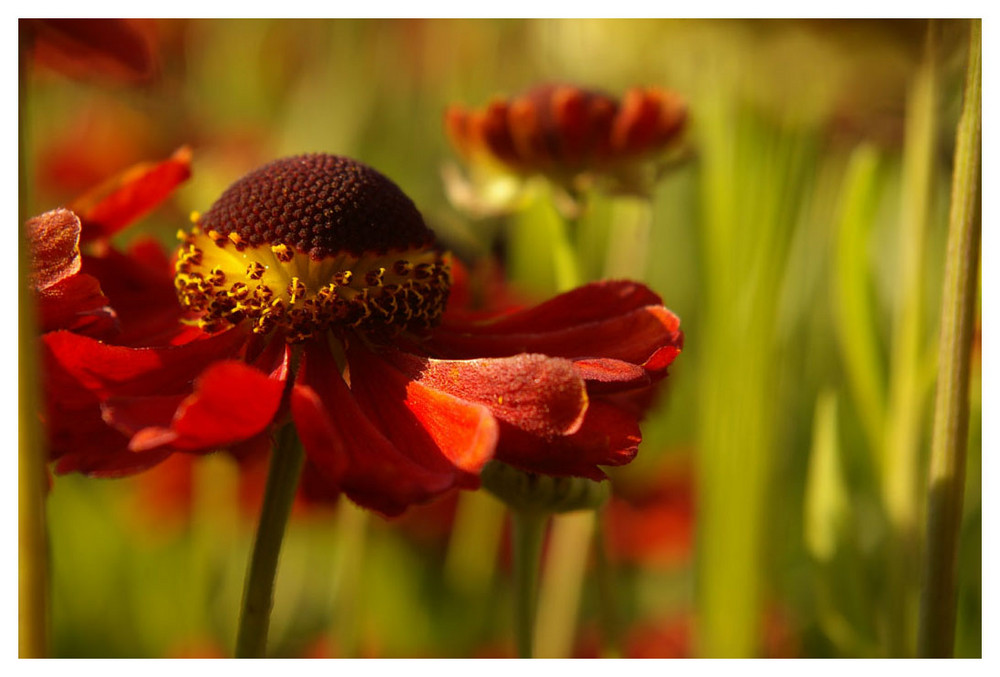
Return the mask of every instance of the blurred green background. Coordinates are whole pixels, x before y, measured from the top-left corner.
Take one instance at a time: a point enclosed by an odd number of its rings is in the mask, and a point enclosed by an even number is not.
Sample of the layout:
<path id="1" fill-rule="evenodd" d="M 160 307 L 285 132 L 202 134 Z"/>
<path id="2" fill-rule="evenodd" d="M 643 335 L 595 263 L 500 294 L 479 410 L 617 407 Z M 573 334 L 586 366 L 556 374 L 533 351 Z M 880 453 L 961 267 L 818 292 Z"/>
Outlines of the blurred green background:
<path id="1" fill-rule="evenodd" d="M 957 21 L 496 20 L 142 21 L 158 65 L 157 76 L 144 84 L 72 79 L 40 67 L 28 70 L 21 121 L 29 179 L 27 214 L 51 209 L 135 162 L 164 158 L 183 143 L 193 147 L 193 176 L 170 203 L 120 239 L 151 232 L 171 247 L 173 233 L 247 170 L 283 155 L 320 151 L 353 156 L 389 175 L 416 203 L 433 229 L 466 262 L 499 251 L 510 279 L 525 295 L 544 299 L 558 288 L 543 222 L 555 213 L 537 203 L 510 217 L 472 219 L 448 203 L 440 168 L 457 161 L 442 130 L 442 113 L 449 103 L 477 106 L 542 82 L 567 82 L 620 95 L 629 87 L 657 85 L 679 92 L 690 104 L 689 159 L 658 183 L 649 199 L 589 194 L 574 234 L 582 280 L 619 275 L 646 281 L 681 318 L 687 341 L 645 430 L 637 461 L 612 473 L 615 494 L 601 524 L 607 558 L 578 546 L 585 568 L 571 616 L 551 621 L 570 628 L 559 655 L 694 656 L 902 656 L 914 653 L 922 540 L 951 168 L 967 50 L 968 24 Z M 142 476 L 118 481 L 57 476 L 48 499 L 52 565 L 53 654 L 60 656 L 229 655 L 259 494 L 229 458 L 218 456 L 176 460 Z M 273 656 L 461 657 L 511 655 L 508 555 L 499 508 L 482 497 L 444 500 L 391 522 L 349 508 L 303 508 L 293 516 L 280 564 L 270 646 Z M 981 656 L 981 357 L 973 355 L 972 411 L 960 567 L 956 655 Z"/>

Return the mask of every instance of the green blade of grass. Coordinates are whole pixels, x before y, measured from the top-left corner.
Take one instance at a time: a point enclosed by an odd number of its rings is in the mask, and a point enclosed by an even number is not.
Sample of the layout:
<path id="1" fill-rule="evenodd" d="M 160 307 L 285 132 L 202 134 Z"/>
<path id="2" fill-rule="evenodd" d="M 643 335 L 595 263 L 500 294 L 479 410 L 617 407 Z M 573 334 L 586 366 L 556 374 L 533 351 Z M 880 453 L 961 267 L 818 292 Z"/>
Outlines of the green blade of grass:
<path id="1" fill-rule="evenodd" d="M 981 230 L 980 205 L 981 107 L 981 20 L 972 20 L 968 65 L 963 108 L 957 132 L 944 286 L 942 303 L 939 372 L 931 455 L 928 519 L 918 642 L 918 653 L 925 657 L 947 657 L 952 655 L 955 635 L 957 555 L 962 513 L 969 414 L 969 378 Z"/>

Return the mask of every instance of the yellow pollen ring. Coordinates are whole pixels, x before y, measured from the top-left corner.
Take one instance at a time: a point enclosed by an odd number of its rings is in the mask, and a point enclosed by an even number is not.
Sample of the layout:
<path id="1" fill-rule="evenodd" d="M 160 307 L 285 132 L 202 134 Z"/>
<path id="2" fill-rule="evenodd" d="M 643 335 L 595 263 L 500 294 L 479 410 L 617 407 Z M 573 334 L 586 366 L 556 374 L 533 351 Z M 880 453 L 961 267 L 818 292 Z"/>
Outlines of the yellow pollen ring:
<path id="1" fill-rule="evenodd" d="M 198 324 L 211 332 L 246 320 L 254 332 L 263 334 L 280 329 L 288 342 L 300 342 L 327 330 L 356 330 L 375 340 L 390 337 L 402 331 L 418 331 L 436 325 L 443 311 L 450 284 L 449 260 L 432 249 L 417 249 L 356 257 L 345 253 L 318 261 L 283 244 L 251 247 L 236 232 L 224 236 L 213 230 L 204 233 L 197 225 L 189 232 L 178 233 L 182 243 L 177 254 L 175 285 L 180 300 L 185 307 L 199 314 Z"/>

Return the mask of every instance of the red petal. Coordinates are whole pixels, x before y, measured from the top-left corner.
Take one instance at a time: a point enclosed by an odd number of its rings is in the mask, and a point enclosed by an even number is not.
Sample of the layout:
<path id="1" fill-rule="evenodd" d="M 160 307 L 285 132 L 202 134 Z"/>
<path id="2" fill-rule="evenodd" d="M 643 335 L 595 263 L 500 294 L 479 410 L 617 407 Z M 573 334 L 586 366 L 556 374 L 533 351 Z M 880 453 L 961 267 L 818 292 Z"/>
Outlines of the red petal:
<path id="1" fill-rule="evenodd" d="M 587 147 L 589 129 L 588 124 L 585 92 L 575 87 L 567 86 L 559 86 L 553 92 L 551 98 L 551 109 L 560 139 L 560 144 L 563 161 L 572 164 L 576 164 L 584 157 Z"/>
<path id="2" fill-rule="evenodd" d="M 487 407 L 457 397 L 434 387 L 431 380 L 427 383 L 415 380 L 385 359 L 357 345 L 348 348 L 352 393 L 369 418 L 380 423 L 387 436 L 400 451 L 422 465 L 445 472 L 458 469 L 467 473 L 478 473 L 484 463 L 492 457 L 497 437 L 497 423 Z M 466 485 L 475 484 L 474 479 L 460 478 Z M 395 358 L 401 360 L 406 357 L 396 352 Z"/>
<path id="3" fill-rule="evenodd" d="M 614 150 L 624 155 L 640 153 L 651 149 L 651 143 L 656 135 L 660 112 L 657 99 L 649 95 L 643 89 L 631 89 L 624 97 L 611 133 L 611 140 Z"/>
<path id="4" fill-rule="evenodd" d="M 608 383 L 634 385 L 641 385 L 650 381 L 646 370 L 641 366 L 619 360 L 603 358 L 592 358 L 588 359 L 575 360 L 574 365 L 582 378 L 589 382 Z"/>
<path id="5" fill-rule="evenodd" d="M 116 313 L 108 304 L 108 298 L 104 296 L 97 279 L 87 274 L 77 274 L 63 280 L 39 293 L 38 301 L 39 325 L 42 333 L 64 329 L 77 333 L 97 337 L 106 337 L 117 333 L 119 323 Z"/>
<path id="6" fill-rule="evenodd" d="M 80 219 L 70 210 L 59 208 L 29 219 L 25 225 L 25 234 L 31 256 L 31 270 L 29 278 L 36 290 L 44 290 L 78 273 L 81 267 L 79 247 L 81 228 Z"/>
<path id="7" fill-rule="evenodd" d="M 128 437 L 107 425 L 102 419 L 97 402 L 93 401 L 83 407 L 71 408 L 60 404 L 50 405 L 46 428 L 48 434 L 50 458 L 56 462 L 55 471 L 60 474 L 78 472 L 97 477 L 118 477 L 132 474 L 148 469 L 165 459 L 170 453 L 160 451 L 141 454 L 132 453 L 127 450 Z"/>
<path id="8" fill-rule="evenodd" d="M 207 452 L 225 448 L 263 433 L 272 422 L 280 404 L 284 388 L 284 381 L 274 379 L 241 362 L 225 361 L 213 364 L 198 379 L 193 393 L 180 403 L 168 428 L 157 424 L 169 402 L 169 398 L 143 398 L 147 403 L 158 405 L 148 407 L 147 412 L 152 424 L 133 436 L 128 448 L 134 451 L 145 451 L 166 446 L 175 450 Z M 116 418 L 115 410 L 116 400 L 109 400 L 105 406 L 112 421 Z M 130 408 L 130 423 L 134 425 L 139 417 L 134 408 Z"/>
<path id="9" fill-rule="evenodd" d="M 181 322 L 184 312 L 177 300 L 173 279 L 173 271 L 160 245 L 148 238 L 133 244 L 127 255 L 110 248 L 100 256 L 83 256 L 83 270 L 98 279 L 120 321 L 121 333 L 115 337 L 115 344 L 151 346 L 168 344 L 178 334 L 187 330 Z"/>
<path id="10" fill-rule="evenodd" d="M 317 344 L 306 345 L 291 397 L 292 415 L 309 461 L 318 469 L 327 483 L 339 487 L 357 504 L 391 515 L 400 514 L 408 505 L 426 500 L 448 489 L 454 483 L 454 473 L 442 473 L 420 466 L 399 452 L 360 408 L 341 377 L 339 369 L 328 349 Z"/>
<path id="11" fill-rule="evenodd" d="M 507 358 L 460 360 L 443 360 L 429 359 L 392 351 L 385 356 L 410 379 L 423 386 L 448 393 L 465 401 L 484 405 L 499 419 L 532 434 L 544 436 L 568 435 L 577 430 L 581 425 L 588 403 L 586 389 L 572 361 L 533 354 L 522 354 Z"/>
<path id="12" fill-rule="evenodd" d="M 143 163 L 136 165 L 108 181 L 77 200 L 72 207 L 79 214 L 84 225 L 83 238 L 88 239 L 110 236 L 148 213 L 168 197 L 178 185 L 190 177 L 191 150 L 183 146 L 167 160 L 155 164 Z"/>
<path id="13" fill-rule="evenodd" d="M 581 428 L 572 435 L 546 440 L 503 425 L 495 458 L 528 471 L 551 475 L 588 477 L 597 481 L 606 477 L 598 465 L 615 466 L 627 464 L 635 457 L 641 437 L 636 417 L 608 403 L 595 399 L 591 403 Z"/>
<path id="14" fill-rule="evenodd" d="M 163 395 L 189 392 L 191 382 L 210 362 L 237 356 L 247 337 L 239 330 L 233 329 L 214 336 L 182 345 L 159 348 L 132 348 L 108 345 L 92 339 L 63 331 L 49 333 L 42 337 L 46 357 L 50 365 L 98 397 L 142 395 Z"/>
<path id="15" fill-rule="evenodd" d="M 512 313 L 504 312 L 503 316 L 494 321 L 477 323 L 451 322 L 446 312 L 442 326 L 451 330 L 466 333 L 503 333 L 536 332 L 562 329 L 569 326 L 604 320 L 614 314 L 620 314 L 647 306 L 662 306 L 661 298 L 644 285 L 628 281 L 616 280 L 591 283 L 559 295 L 538 305 Z"/>
<path id="16" fill-rule="evenodd" d="M 664 355 L 657 353 L 665 346 L 677 346 L 681 340 L 678 318 L 662 306 L 647 306 L 621 314 L 609 314 L 603 319 L 558 329 L 547 328 L 534 331 L 508 332 L 505 318 L 495 322 L 497 331 L 490 333 L 478 328 L 475 332 L 461 333 L 450 328 L 435 331 L 430 345 L 444 357 L 501 356 L 529 352 L 569 358 L 610 358 L 642 365 L 656 355 L 658 365 Z"/>
<path id="17" fill-rule="evenodd" d="M 552 160 L 546 137 L 543 131 L 543 126 L 539 102 L 529 97 L 523 97 L 513 101 L 508 110 L 508 125 L 513 143 L 522 162 L 533 169 L 543 168 L 549 166 Z"/>
<path id="18" fill-rule="evenodd" d="M 483 146 L 498 160 L 514 167 L 518 167 L 522 164 L 515 148 L 508 124 L 508 107 L 505 101 L 497 100 L 489 104 L 483 113 L 475 114 L 470 118 L 470 122 L 478 131 Z"/>

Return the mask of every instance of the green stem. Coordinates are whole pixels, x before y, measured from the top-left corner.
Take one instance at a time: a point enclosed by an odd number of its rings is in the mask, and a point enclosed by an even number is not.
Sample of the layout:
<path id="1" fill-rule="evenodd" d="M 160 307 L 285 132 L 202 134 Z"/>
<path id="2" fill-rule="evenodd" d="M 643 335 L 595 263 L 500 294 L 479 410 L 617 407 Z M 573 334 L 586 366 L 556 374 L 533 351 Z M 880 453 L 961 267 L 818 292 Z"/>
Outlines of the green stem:
<path id="1" fill-rule="evenodd" d="M 241 610 L 235 656 L 239 658 L 264 657 L 271 610 L 273 605 L 274 582 L 280 550 L 304 460 L 303 451 L 293 424 L 288 423 L 278 432 L 274 444 L 260 517 L 247 574 Z"/>
<path id="2" fill-rule="evenodd" d="M 959 531 L 961 526 L 969 413 L 969 374 L 981 232 L 980 203 L 981 103 L 981 20 L 972 20 L 968 67 L 963 108 L 957 131 L 947 253 L 942 305 L 938 385 L 931 453 L 928 514 L 918 646 L 919 655 L 925 657 L 949 657 L 953 654 L 956 612 L 956 587 Z"/>
<path id="3" fill-rule="evenodd" d="M 514 626 L 518 657 L 523 658 L 531 658 L 533 654 L 533 636 L 535 620 L 538 572 L 546 523 L 548 518 L 547 514 L 533 511 L 512 510 L 513 566 L 514 598 Z"/>
<path id="4" fill-rule="evenodd" d="M 595 564 L 598 592 L 599 615 L 601 632 L 604 643 L 603 658 L 619 658 L 623 656 L 617 598 L 617 590 L 615 585 L 613 564 L 608 556 L 606 531 L 604 523 L 605 514 L 602 509 L 597 515 L 595 526 L 594 538 L 596 555 Z"/>
<path id="5" fill-rule="evenodd" d="M 603 278 L 608 279 L 626 278 L 636 280 L 644 280 L 653 220 L 653 207 L 650 197 L 641 197 L 623 196 L 615 198 L 612 208 L 612 217 L 608 223 L 607 253 L 605 260 Z"/>
<path id="6" fill-rule="evenodd" d="M 444 566 L 445 578 L 453 589 L 470 596 L 481 593 L 489 587 L 493 578 L 496 559 L 502 536 L 505 511 L 502 503 L 486 491 L 462 492 L 459 496 L 454 525 L 451 532 Z"/>
<path id="7" fill-rule="evenodd" d="M 46 450 L 38 417 L 41 404 L 39 390 L 40 376 L 38 368 L 38 331 L 35 314 L 35 300 L 28 282 L 29 258 L 23 228 L 28 216 L 27 121 L 25 113 L 27 92 L 26 75 L 28 54 L 25 34 L 21 31 L 19 63 L 19 106 L 21 123 L 19 145 L 19 215 L 18 252 L 20 279 L 18 294 L 18 361 L 19 365 L 18 460 L 18 651 L 21 658 L 47 657 L 49 648 L 49 581 L 48 540 L 45 510 L 46 474 Z"/>
<path id="8" fill-rule="evenodd" d="M 534 635 L 536 656 L 544 658 L 571 658 L 579 608 L 596 518 L 595 510 L 584 510 L 553 516 L 549 552 L 542 576 L 539 593 L 538 612 Z"/>
<path id="9" fill-rule="evenodd" d="M 333 572 L 334 629 L 341 658 L 355 658 L 358 651 L 360 620 L 359 615 L 365 608 L 358 602 L 364 571 L 364 561 L 369 521 L 369 513 L 351 502 L 346 496 L 342 496 L 337 506 L 336 527 L 338 550 Z"/>
<path id="10" fill-rule="evenodd" d="M 575 220 L 571 220 L 563 218 L 555 218 L 550 221 L 552 244 L 552 254 L 557 292 L 565 292 L 580 285 L 582 277 L 576 248 L 573 242 L 574 238 L 573 231 L 576 226 Z"/>

